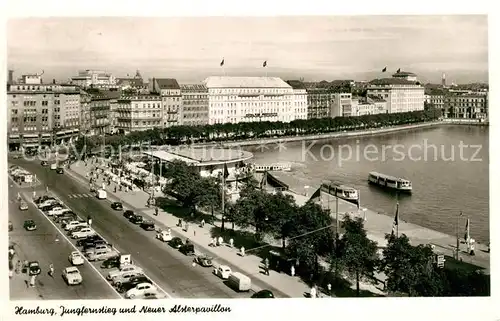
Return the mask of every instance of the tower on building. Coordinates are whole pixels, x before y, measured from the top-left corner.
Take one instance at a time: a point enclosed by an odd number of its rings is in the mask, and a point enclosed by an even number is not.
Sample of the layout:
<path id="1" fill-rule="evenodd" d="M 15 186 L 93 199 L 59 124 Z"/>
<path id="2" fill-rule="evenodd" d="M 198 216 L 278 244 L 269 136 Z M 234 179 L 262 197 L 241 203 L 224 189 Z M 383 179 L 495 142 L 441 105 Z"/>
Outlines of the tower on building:
<path id="1" fill-rule="evenodd" d="M 444 72 L 442 75 L 442 84 L 441 82 L 442 86 L 442 87 L 446 87 L 446 76 Z"/>
<path id="2" fill-rule="evenodd" d="M 8 84 L 13 84 L 14 82 L 14 70 L 8 70 Z"/>

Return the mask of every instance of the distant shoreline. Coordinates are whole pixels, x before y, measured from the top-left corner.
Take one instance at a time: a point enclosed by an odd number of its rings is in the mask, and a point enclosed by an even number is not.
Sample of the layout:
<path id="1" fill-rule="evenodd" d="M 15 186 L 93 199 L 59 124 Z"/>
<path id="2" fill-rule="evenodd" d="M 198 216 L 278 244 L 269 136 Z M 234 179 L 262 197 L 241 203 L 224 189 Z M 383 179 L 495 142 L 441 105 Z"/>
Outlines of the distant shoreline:
<path id="1" fill-rule="evenodd" d="M 339 138 L 368 136 L 377 135 L 401 131 L 444 125 L 458 125 L 481 126 L 489 126 L 489 122 L 483 122 L 458 119 L 448 119 L 446 120 L 429 122 L 416 124 L 395 126 L 375 129 L 339 132 L 330 133 L 315 135 L 310 135 L 287 137 L 264 138 L 235 141 L 194 144 L 191 146 L 196 147 L 215 147 L 213 146 L 232 148 L 230 147 L 247 146 L 253 146 L 257 145 L 290 142 L 334 139 Z"/>

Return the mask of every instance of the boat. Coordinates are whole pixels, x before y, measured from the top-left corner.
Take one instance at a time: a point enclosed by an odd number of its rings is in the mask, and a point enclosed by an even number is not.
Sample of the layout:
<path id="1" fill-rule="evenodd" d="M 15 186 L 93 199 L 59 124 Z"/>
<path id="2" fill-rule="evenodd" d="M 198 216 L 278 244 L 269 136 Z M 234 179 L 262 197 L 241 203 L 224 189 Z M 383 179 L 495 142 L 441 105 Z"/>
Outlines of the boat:
<path id="1" fill-rule="evenodd" d="M 357 204 L 359 200 L 359 192 L 354 188 L 334 182 L 328 181 L 321 184 L 322 189 L 332 195 L 347 201 Z"/>
<path id="2" fill-rule="evenodd" d="M 291 171 L 291 164 L 287 163 L 275 163 L 273 164 L 254 164 L 254 168 L 256 173 L 261 173 L 269 171 Z"/>
<path id="3" fill-rule="evenodd" d="M 398 191 L 407 193 L 411 193 L 412 189 L 412 184 L 409 180 L 379 173 L 377 172 L 370 172 L 368 178 L 368 182 L 375 185 L 385 188 L 392 189 Z"/>

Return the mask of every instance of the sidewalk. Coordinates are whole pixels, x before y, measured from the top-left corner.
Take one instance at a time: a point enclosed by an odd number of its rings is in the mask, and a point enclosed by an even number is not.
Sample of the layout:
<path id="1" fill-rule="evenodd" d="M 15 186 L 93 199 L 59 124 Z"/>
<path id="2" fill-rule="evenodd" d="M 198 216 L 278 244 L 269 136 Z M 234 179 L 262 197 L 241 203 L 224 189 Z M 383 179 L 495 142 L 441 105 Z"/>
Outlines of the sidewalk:
<path id="1" fill-rule="evenodd" d="M 29 278 L 27 274 L 20 271 L 17 274 L 15 270 L 16 263 L 19 259 L 22 263 L 26 258 L 21 248 L 17 244 L 14 237 L 8 241 L 10 244 L 14 244 L 14 248 L 16 253 L 13 259 L 14 270 L 13 277 L 9 279 L 9 286 L 10 300 L 41 300 L 43 299 L 36 287 L 29 287 Z"/>
<path id="2" fill-rule="evenodd" d="M 293 277 L 287 274 L 270 270 L 270 275 L 268 276 L 262 273 L 262 259 L 255 255 L 249 253 L 243 257 L 239 255 L 239 251 L 240 245 L 235 242 L 234 247 L 228 245 L 217 247 L 211 247 L 209 245 L 213 237 L 211 229 L 219 230 L 221 224 L 218 221 L 212 224 L 206 224 L 203 228 L 196 224 L 190 224 L 189 231 L 184 231 L 182 227 L 177 227 L 178 218 L 171 214 L 160 210 L 158 216 L 154 216 L 154 209 L 146 206 L 149 194 L 143 191 L 118 191 L 114 194 L 114 184 L 113 181 L 108 189 L 108 196 L 114 196 L 119 200 L 123 202 L 126 207 L 131 207 L 141 212 L 157 223 L 165 226 L 171 228 L 173 234 L 176 234 L 183 239 L 188 238 L 197 245 L 199 249 L 214 257 L 216 266 L 218 259 L 223 264 L 231 266 L 236 266 L 252 279 L 256 279 L 277 289 L 287 296 L 297 298 L 303 298 L 305 293 L 309 293 L 310 287 L 297 276 Z M 77 179 L 86 183 L 86 175 L 92 166 L 86 166 L 78 162 L 70 166 L 68 173 Z M 363 289 L 375 291 L 373 286 L 366 284 Z M 257 291 L 262 289 L 256 285 L 252 287 Z M 226 228 L 230 227 L 231 223 L 226 223 Z M 102 176 L 97 182 L 102 183 Z M 223 240 L 227 243 L 228 239 Z"/>

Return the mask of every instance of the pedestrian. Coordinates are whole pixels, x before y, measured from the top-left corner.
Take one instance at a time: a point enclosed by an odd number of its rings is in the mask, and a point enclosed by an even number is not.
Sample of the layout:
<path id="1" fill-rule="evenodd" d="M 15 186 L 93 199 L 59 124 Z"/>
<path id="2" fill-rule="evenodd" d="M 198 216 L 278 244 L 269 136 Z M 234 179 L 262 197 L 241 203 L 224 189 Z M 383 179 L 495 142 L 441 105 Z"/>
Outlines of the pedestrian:
<path id="1" fill-rule="evenodd" d="M 205 221 L 203 218 L 201 222 L 201 227 L 204 227 L 205 223 Z"/>
<path id="2" fill-rule="evenodd" d="M 177 225 L 178 227 L 182 227 L 182 219 L 179 219 Z"/>
<path id="3" fill-rule="evenodd" d="M 117 191 L 117 186 L 115 184 L 114 189 L 114 193 L 118 192 Z"/>
<path id="4" fill-rule="evenodd" d="M 241 256 L 245 256 L 245 249 L 243 245 L 240 249 L 240 254 Z"/>
<path id="5" fill-rule="evenodd" d="M 218 244 L 220 247 L 223 243 L 223 239 L 222 236 L 219 236 L 218 240 Z"/>
<path id="6" fill-rule="evenodd" d="M 269 260 L 266 256 L 264 263 L 265 271 L 266 275 L 269 275 Z"/>
<path id="7" fill-rule="evenodd" d="M 476 255 L 475 254 L 475 246 L 473 242 L 470 246 L 470 250 L 469 254 L 472 256 Z"/>
<path id="8" fill-rule="evenodd" d="M 293 278 L 295 275 L 295 269 L 294 265 L 291 265 L 290 272 L 290 274 Z"/>
<path id="9" fill-rule="evenodd" d="M 189 226 L 189 225 L 187 222 L 185 225 L 185 230 L 184 228 L 185 232 L 188 232 Z"/>
<path id="10" fill-rule="evenodd" d="M 155 216 L 158 216 L 158 207 L 155 207 Z"/>
<path id="11" fill-rule="evenodd" d="M 49 273 L 48 271 L 49 276 L 53 278 L 54 276 L 54 267 L 52 263 L 49 265 Z"/>
<path id="12" fill-rule="evenodd" d="M 229 243 L 230 247 L 233 247 L 234 243 L 234 242 L 233 238 L 230 238 Z"/>
<path id="13" fill-rule="evenodd" d="M 171 229 L 169 228 L 168 227 L 167 232 L 170 236 L 171 232 Z"/>
<path id="14" fill-rule="evenodd" d="M 33 191 L 33 195 L 32 193 L 33 197 L 34 200 L 36 196 L 36 191 Z"/>
<path id="15" fill-rule="evenodd" d="M 327 286 L 328 295 L 331 296 L 332 294 L 332 288 L 330 283 L 328 283 Z"/>
<path id="16" fill-rule="evenodd" d="M 30 283 L 29 281 L 30 287 L 34 287 L 35 286 L 36 276 L 37 275 L 32 275 L 30 278 Z"/>
<path id="17" fill-rule="evenodd" d="M 214 247 L 215 245 L 215 238 L 212 238 L 209 244 L 209 246 Z"/>
<path id="18" fill-rule="evenodd" d="M 312 286 L 310 290 L 310 298 L 316 298 L 317 293 L 316 288 L 315 286 Z"/>

